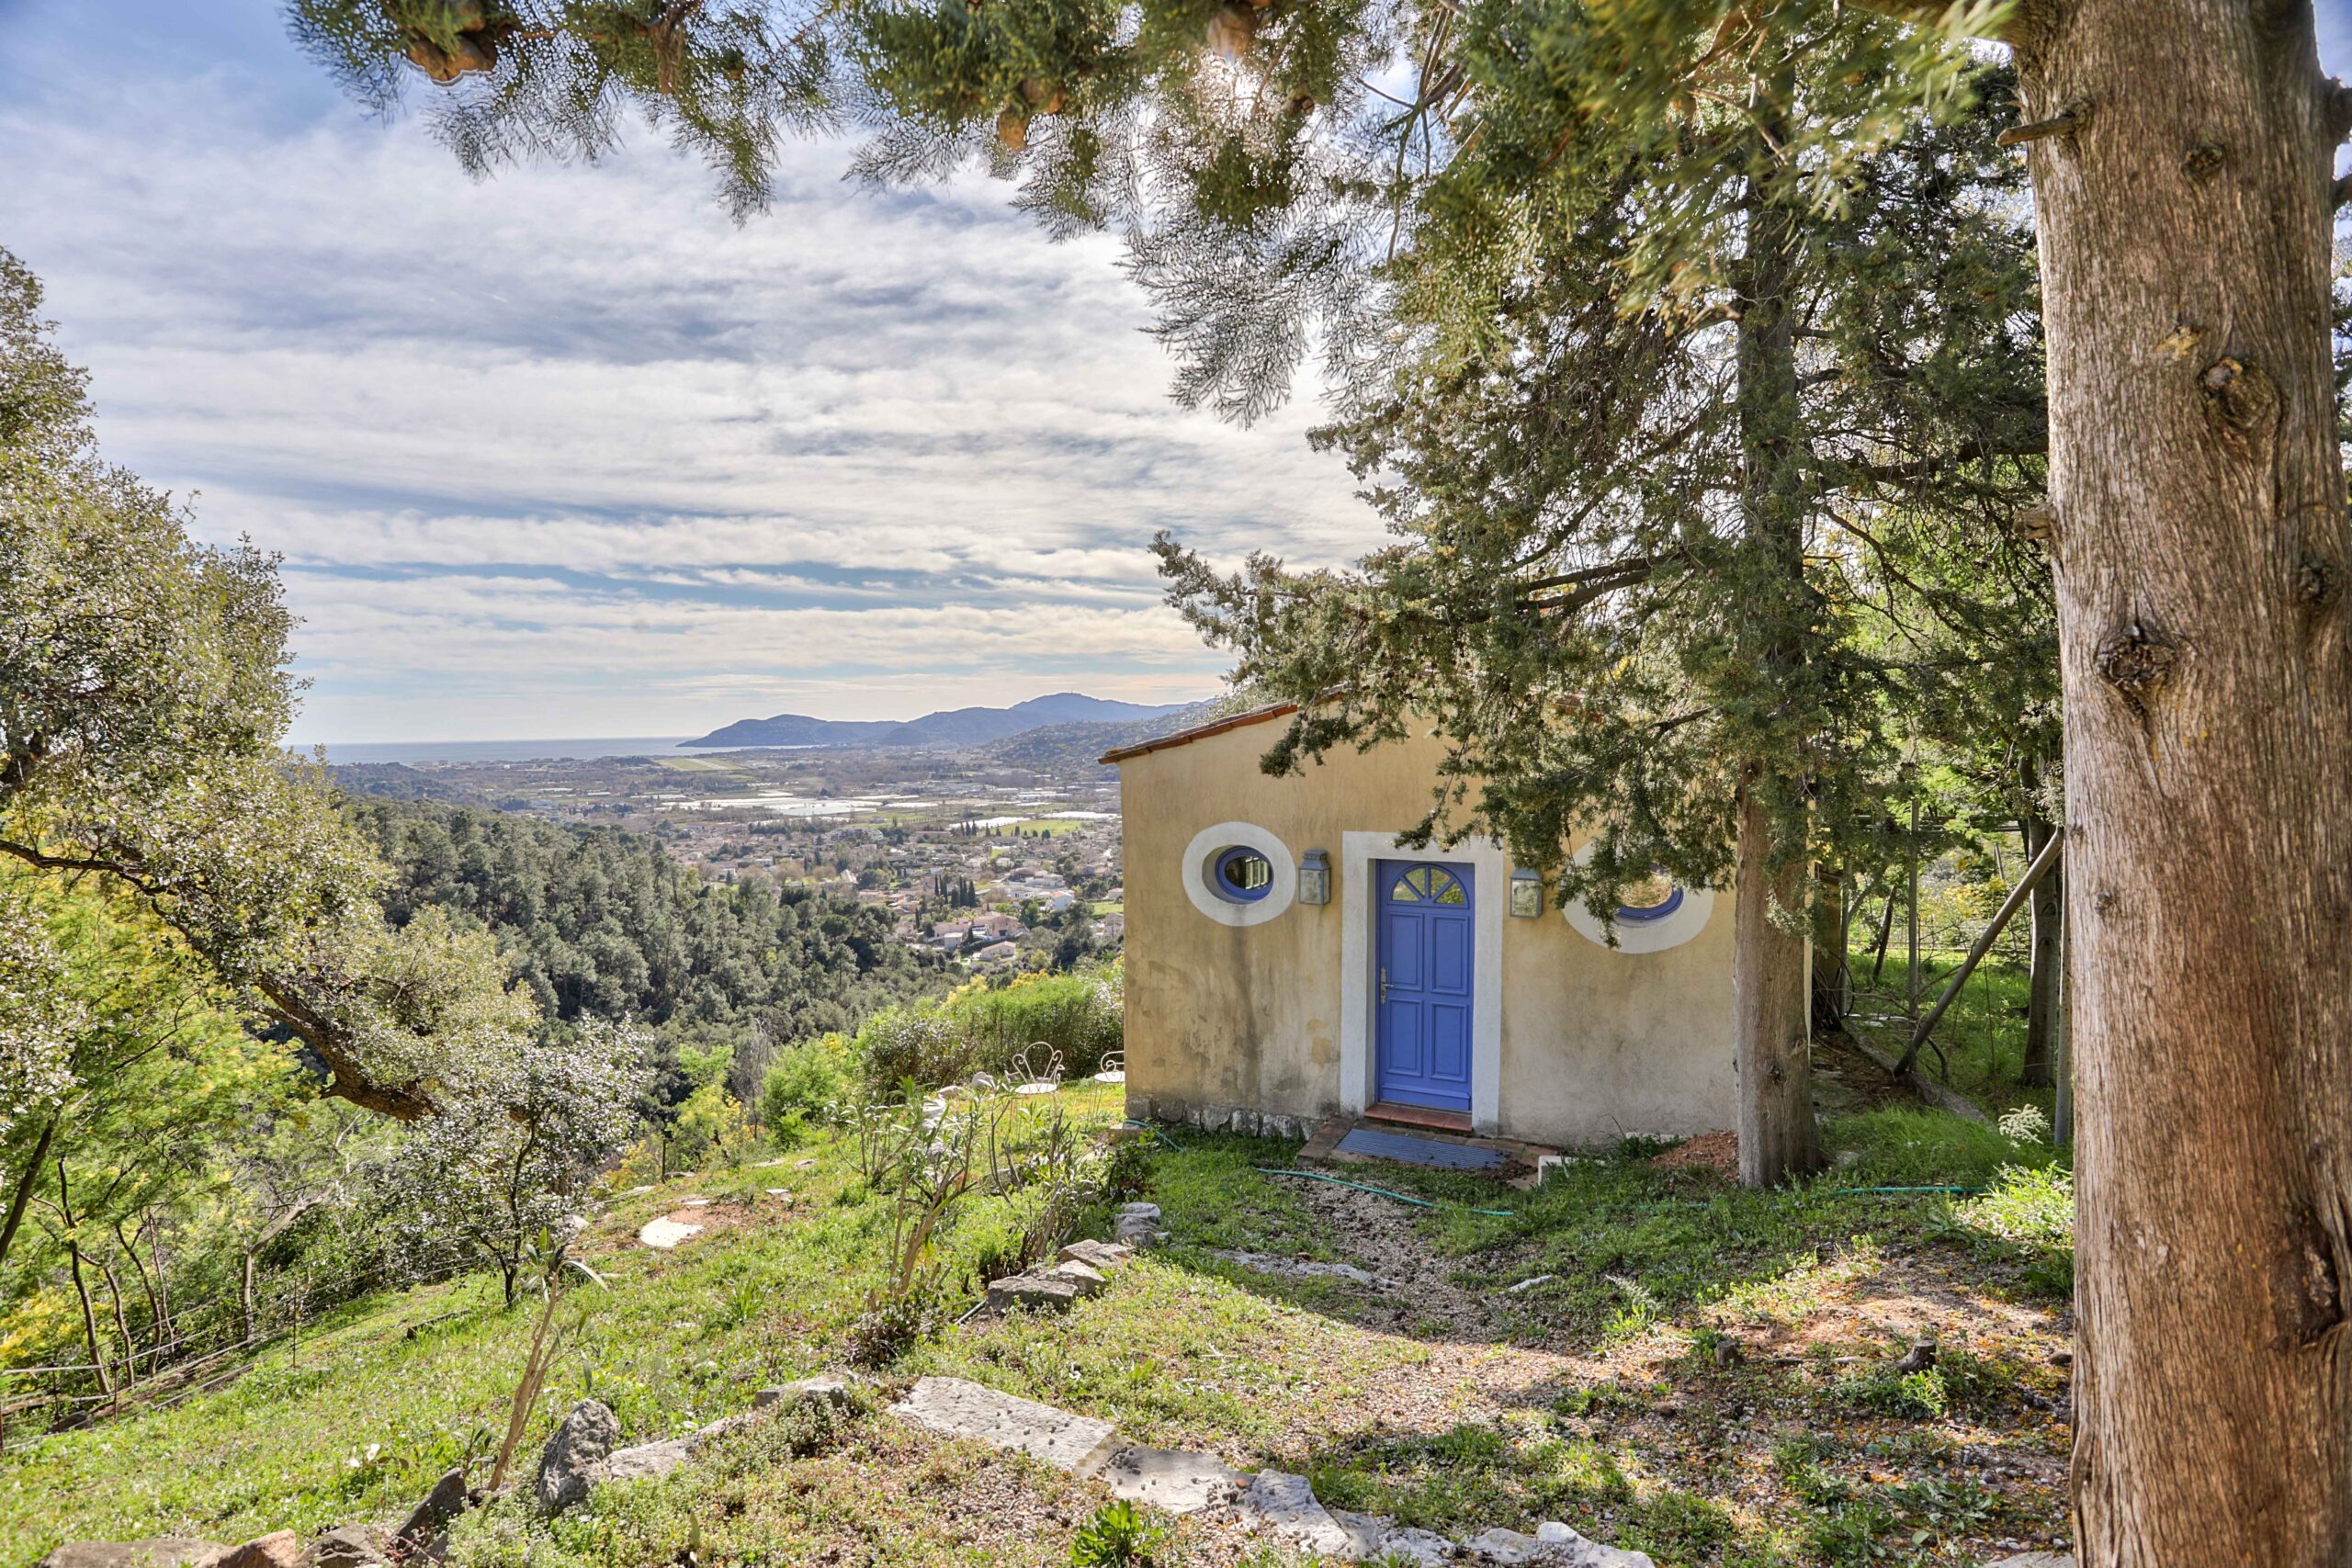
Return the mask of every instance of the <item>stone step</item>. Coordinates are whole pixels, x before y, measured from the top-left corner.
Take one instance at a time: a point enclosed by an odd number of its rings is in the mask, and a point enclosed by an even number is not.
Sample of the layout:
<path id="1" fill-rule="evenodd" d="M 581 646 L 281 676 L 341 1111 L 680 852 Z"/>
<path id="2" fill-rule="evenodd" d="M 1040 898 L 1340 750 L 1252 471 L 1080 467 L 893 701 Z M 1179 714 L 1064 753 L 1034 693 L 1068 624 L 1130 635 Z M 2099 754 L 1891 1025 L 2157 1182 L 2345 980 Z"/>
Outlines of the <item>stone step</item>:
<path id="1" fill-rule="evenodd" d="M 1248 1485 L 1249 1476 L 1213 1457 L 1185 1451 L 1126 1446 L 1114 1452 L 1100 1476 L 1116 1497 L 1180 1516 L 1235 1501 Z"/>
<path id="2" fill-rule="evenodd" d="M 1119 1446 L 1118 1434 L 1111 1424 L 1067 1412 L 960 1379 L 929 1376 L 920 1379 L 905 1398 L 888 1407 L 894 1416 L 944 1436 L 978 1440 L 1005 1450 L 1024 1453 L 1066 1472 L 1086 1476 L 1103 1466 Z"/>

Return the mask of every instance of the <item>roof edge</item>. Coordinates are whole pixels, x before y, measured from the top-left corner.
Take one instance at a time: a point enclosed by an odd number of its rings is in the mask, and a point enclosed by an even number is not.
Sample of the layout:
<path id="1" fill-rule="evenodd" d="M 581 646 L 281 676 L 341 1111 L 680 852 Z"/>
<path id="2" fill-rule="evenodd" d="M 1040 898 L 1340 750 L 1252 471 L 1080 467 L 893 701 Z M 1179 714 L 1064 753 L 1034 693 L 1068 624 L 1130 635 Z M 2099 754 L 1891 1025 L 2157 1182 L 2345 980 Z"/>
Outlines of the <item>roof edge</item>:
<path id="1" fill-rule="evenodd" d="M 1162 737 L 1106 751 L 1098 759 L 1099 764 L 1111 765 L 1152 752 L 1181 746 L 1237 728 L 1290 716 L 1299 710 L 1296 702 L 1283 702 L 1200 725 Z"/>

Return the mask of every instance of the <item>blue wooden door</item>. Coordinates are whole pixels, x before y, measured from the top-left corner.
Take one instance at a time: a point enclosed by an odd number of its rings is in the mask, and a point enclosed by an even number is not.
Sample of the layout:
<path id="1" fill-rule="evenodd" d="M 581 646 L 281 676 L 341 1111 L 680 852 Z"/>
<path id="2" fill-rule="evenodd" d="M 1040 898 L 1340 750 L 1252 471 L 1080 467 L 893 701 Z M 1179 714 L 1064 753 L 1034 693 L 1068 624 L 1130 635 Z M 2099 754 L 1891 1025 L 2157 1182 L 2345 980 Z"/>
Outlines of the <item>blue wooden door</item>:
<path id="1" fill-rule="evenodd" d="M 1471 1103 L 1474 912 L 1472 869 L 1466 866 L 1382 862 L 1374 883 L 1377 899 L 1377 1100 L 1466 1113 Z"/>

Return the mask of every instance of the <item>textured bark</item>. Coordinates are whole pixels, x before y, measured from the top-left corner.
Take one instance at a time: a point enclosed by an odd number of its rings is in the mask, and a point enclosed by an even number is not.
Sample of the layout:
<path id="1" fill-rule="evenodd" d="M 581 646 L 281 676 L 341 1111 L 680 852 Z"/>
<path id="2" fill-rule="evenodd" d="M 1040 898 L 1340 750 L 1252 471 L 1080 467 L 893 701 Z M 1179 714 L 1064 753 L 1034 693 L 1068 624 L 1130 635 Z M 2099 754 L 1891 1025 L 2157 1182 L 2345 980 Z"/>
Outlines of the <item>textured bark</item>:
<path id="1" fill-rule="evenodd" d="M 1768 107 L 1758 113 L 1761 155 L 1745 186 L 1746 243 L 1737 275 L 1736 395 L 1743 462 L 1742 512 L 1755 597 L 1749 616 L 1754 656 L 1771 682 L 1789 691 L 1803 678 L 1803 627 L 1809 619 L 1803 541 L 1809 485 L 1798 457 L 1802 450 L 1793 290 L 1799 195 L 1790 170 L 1771 151 L 1781 141 L 1783 111 Z M 1737 800 L 1734 968 L 1736 1116 L 1741 1180 L 1749 1187 L 1771 1186 L 1819 1163 L 1811 1107 L 1804 940 L 1775 920 L 1802 921 L 1808 905 L 1806 856 L 1801 852 L 1781 854 L 1770 796 L 1782 807 L 1804 793 L 1786 775 L 1804 767 L 1801 756 L 1752 762 Z M 1785 107 L 1794 96 L 1792 73 L 1783 65 L 1757 85 L 1760 104 Z"/>
<path id="2" fill-rule="evenodd" d="M 0 1264 L 4 1266 L 31 1199 L 41 1179 L 46 1160 L 61 1118 L 52 1113 L 37 1142 L 24 1173 L 16 1185 L 5 1220 L 0 1220 Z"/>
<path id="3" fill-rule="evenodd" d="M 2310 0 L 2074 0 L 2037 6 L 2018 54 L 2028 119 L 2075 114 L 2074 129 L 2031 143 L 2051 374 L 2051 483 L 2066 720 L 2070 1011 L 2079 1105 L 2075 1511 L 2081 1568 L 2160 1568 L 2224 1561 L 2282 1568 L 2342 1568 L 2352 1557 L 2352 1346 L 2345 1326 L 2352 1274 L 2352 641 L 2346 638 L 2347 538 L 2329 358 L 2330 182 L 2342 105 L 2319 74 Z"/>
<path id="4" fill-rule="evenodd" d="M 1844 1028 L 1849 977 L 1847 946 L 1849 918 L 1846 881 L 1842 874 L 1823 876 L 1815 889 L 1812 925 L 1811 1023 L 1815 1033 L 1833 1033 Z"/>
<path id="5" fill-rule="evenodd" d="M 2064 870 L 2063 860 L 2049 870 L 2030 896 L 2030 975 L 2026 1043 L 2019 1081 L 2028 1086 L 2049 1087 L 2054 1083 L 2052 1043 L 2061 960 L 2060 940 Z M 2021 824 L 2028 856 L 2038 855 L 2050 838 L 2052 824 L 2030 810 Z"/>
<path id="6" fill-rule="evenodd" d="M 1752 795 L 1744 793 L 1739 805 L 1733 958 L 1737 1134 L 1741 1181 L 1751 1187 L 1770 1186 L 1820 1164 L 1810 1093 L 1808 1022 L 1804 938 L 1782 929 L 1773 919 L 1773 906 L 1792 911 L 1803 908 L 1804 867 L 1797 861 L 1774 872 L 1770 818 Z"/>

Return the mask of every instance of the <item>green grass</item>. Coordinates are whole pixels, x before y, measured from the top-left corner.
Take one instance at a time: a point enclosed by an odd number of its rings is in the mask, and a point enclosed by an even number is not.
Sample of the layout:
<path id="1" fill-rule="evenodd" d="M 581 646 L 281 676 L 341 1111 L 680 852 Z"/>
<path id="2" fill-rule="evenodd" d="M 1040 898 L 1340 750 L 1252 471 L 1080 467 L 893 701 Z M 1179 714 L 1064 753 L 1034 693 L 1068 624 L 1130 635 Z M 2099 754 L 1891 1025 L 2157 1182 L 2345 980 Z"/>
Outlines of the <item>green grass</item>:
<path id="1" fill-rule="evenodd" d="M 1921 1069 L 1964 1093 L 1995 1118 L 2023 1104 L 2051 1110 L 2054 1096 L 2049 1088 L 2028 1088 L 2019 1082 L 2025 1052 L 2030 976 L 2025 967 L 1989 957 L 1979 965 L 1939 1022 L 1923 1055 Z M 1849 956 L 1857 990 L 1857 1014 L 1902 1015 L 1906 1006 L 1908 967 L 1901 952 L 1891 952 L 1880 979 L 1871 986 L 1871 953 L 1859 950 Z M 1922 950 L 1920 966 L 1920 1008 L 1923 1013 L 1933 1006 L 1965 956 L 1964 950 Z M 1908 1024 L 1899 1021 L 1880 1025 L 1857 1022 L 1856 1029 L 1886 1050 L 1899 1054 L 1908 1042 Z"/>
<path id="2" fill-rule="evenodd" d="M 1181 1133 L 1139 1158 L 1175 1243 L 1126 1264 L 1105 1294 L 1065 1316 L 983 1320 L 913 1345 L 847 1416 L 775 1423 L 733 1435 L 671 1479 L 612 1488 L 550 1528 L 511 1503 L 468 1517 L 455 1547 L 459 1564 L 596 1568 L 623 1563 L 1058 1564 L 1102 1499 L 1094 1488 L 966 1445 L 943 1443 L 875 1413 L 890 1387 L 922 1373 L 950 1373 L 1114 1421 L 1136 1439 L 1306 1472 L 1325 1500 L 1455 1534 L 1563 1517 L 1597 1538 L 1649 1551 L 1663 1568 L 1953 1564 L 1992 1555 L 1996 1540 L 2046 1537 L 2064 1518 L 2056 1484 L 1991 1477 L 1981 1489 L 1951 1462 L 1963 1447 L 1999 1447 L 2063 1474 L 2052 1334 L 2017 1322 L 2062 1304 L 2070 1188 L 2050 1151 L 1927 1111 L 1883 1111 L 1833 1123 L 1831 1147 L 1849 1161 L 1787 1192 L 1743 1192 L 1705 1171 L 1653 1171 L 1638 1145 L 1524 1193 L 1461 1174 L 1359 1167 L 1345 1173 L 1438 1202 L 1424 1211 L 1259 1171 L 1290 1166 L 1295 1144 Z M 28 1563 L 60 1538 L 181 1533 L 230 1540 L 396 1513 L 500 1426 L 530 1325 L 475 1281 L 359 1302 L 220 1392 L 0 1454 L 0 1563 Z M 820 1162 L 686 1178 L 616 1203 L 589 1243 L 613 1288 L 575 1298 L 590 1313 L 561 1355 L 523 1451 L 525 1470 L 560 1412 L 588 1393 L 615 1406 L 628 1441 L 650 1440 L 742 1410 L 761 1384 L 836 1365 L 879 1265 L 887 1217 L 836 1139 L 793 1152 Z M 1359 1258 L 1374 1219 L 1425 1251 L 1453 1305 L 1331 1280 L 1267 1277 L 1211 1255 L 1230 1248 L 1334 1260 Z M 946 1239 L 949 1271 L 967 1291 L 1019 1225 L 1018 1203 L 991 1200 L 970 1210 Z M 752 1202 L 719 1208 L 726 1228 L 663 1255 L 629 1245 L 634 1227 L 688 1192 Z M 1905 1343 L 1884 1312 L 1943 1312 L 1944 1350 L 1928 1377 L 1892 1366 Z M 1193 1520 L 1175 1527 L 1173 1549 L 1190 1568 L 1218 1562 Z M 1117 1091 L 1086 1085 L 1063 1095 L 1102 1122 L 1118 1116 Z M 802 1195 L 789 1213 L 756 1195 L 770 1185 Z M 1926 1184 L 1980 1189 L 1959 1194 L 1868 1191 Z M 1545 1272 L 1555 1280 L 1517 1295 L 1508 1286 Z"/>

